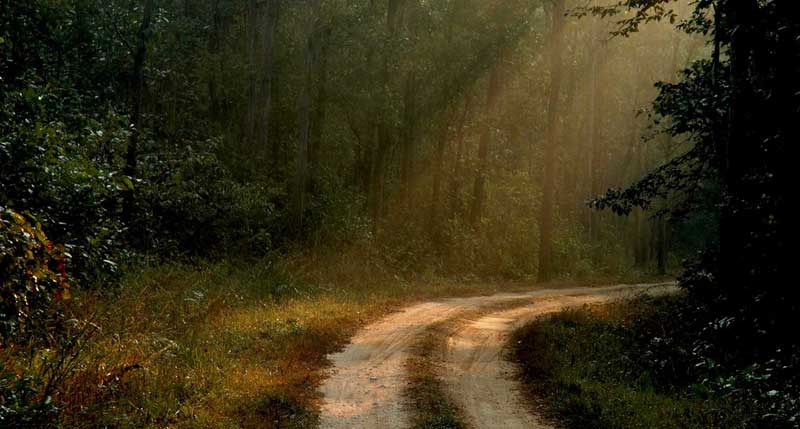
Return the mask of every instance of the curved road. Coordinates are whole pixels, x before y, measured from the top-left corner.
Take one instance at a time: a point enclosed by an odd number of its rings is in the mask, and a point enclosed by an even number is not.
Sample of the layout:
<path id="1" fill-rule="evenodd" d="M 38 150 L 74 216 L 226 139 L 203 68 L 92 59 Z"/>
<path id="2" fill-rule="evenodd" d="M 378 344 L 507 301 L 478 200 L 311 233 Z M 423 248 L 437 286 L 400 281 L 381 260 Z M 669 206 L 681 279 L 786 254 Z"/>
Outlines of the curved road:
<path id="1" fill-rule="evenodd" d="M 384 428 L 409 428 L 410 418 L 402 396 L 406 385 L 405 364 L 418 337 L 431 325 L 458 318 L 465 313 L 501 305 L 514 306 L 510 309 L 491 311 L 476 320 L 461 322 L 448 339 L 444 357 L 442 378 L 452 399 L 465 411 L 467 422 L 473 427 L 536 428 L 547 427 L 522 401 L 512 378 L 513 365 L 503 359 L 503 350 L 507 337 L 513 329 L 538 316 L 585 304 L 599 303 L 642 292 L 653 294 L 665 293 L 674 289 L 673 284 L 622 285 L 606 287 L 538 290 L 533 292 L 450 299 L 414 305 L 391 315 L 361 330 L 343 351 L 329 356 L 333 364 L 329 377 L 319 389 L 323 397 L 319 427 L 326 429 Z"/>

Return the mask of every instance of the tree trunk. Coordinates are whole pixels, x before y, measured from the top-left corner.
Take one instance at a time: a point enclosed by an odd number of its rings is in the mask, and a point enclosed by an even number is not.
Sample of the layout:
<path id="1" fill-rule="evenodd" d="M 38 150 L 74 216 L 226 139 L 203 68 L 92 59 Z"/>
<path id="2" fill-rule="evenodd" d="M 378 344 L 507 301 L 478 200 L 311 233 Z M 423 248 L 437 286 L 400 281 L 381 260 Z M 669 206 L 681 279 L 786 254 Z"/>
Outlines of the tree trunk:
<path id="1" fill-rule="evenodd" d="M 310 127 L 312 79 L 314 64 L 314 47 L 315 39 L 314 34 L 320 6 L 320 0 L 309 0 L 310 12 L 304 56 L 304 82 L 299 101 L 299 139 L 295 180 L 295 225 L 297 233 L 301 233 L 303 224 L 303 216 L 305 209 L 305 202 L 308 146 Z"/>
<path id="2" fill-rule="evenodd" d="M 660 275 L 666 275 L 666 258 L 668 246 L 667 243 L 667 221 L 662 217 L 657 218 L 655 221 L 655 227 L 657 228 L 656 241 L 656 253 L 657 273 Z"/>
<path id="3" fill-rule="evenodd" d="M 139 139 L 141 132 L 141 112 L 145 88 L 144 69 L 147 53 L 147 39 L 152 19 L 155 0 L 147 0 L 145 4 L 142 22 L 139 30 L 137 47 L 134 57 L 132 91 L 131 122 L 131 133 L 126 154 L 126 163 L 124 171 L 125 175 L 132 178 L 136 176 L 139 151 Z M 123 203 L 123 220 L 129 224 L 132 220 L 135 201 L 134 196 L 134 189 L 130 189 L 125 195 Z"/>
<path id="4" fill-rule="evenodd" d="M 382 112 L 380 108 L 376 108 L 375 116 L 376 124 L 376 144 L 373 153 L 372 180 L 370 196 L 369 196 L 373 229 L 373 235 L 377 236 L 379 222 L 383 215 L 385 166 L 386 156 L 390 146 L 390 135 L 387 112 Z M 382 101 L 388 100 L 389 95 L 387 89 L 389 82 L 389 62 L 388 54 L 389 42 L 394 36 L 397 24 L 397 18 L 401 0 L 389 0 L 386 16 L 386 38 L 384 48 L 381 75 Z M 377 2 L 372 1 L 372 7 L 377 8 Z"/>
<path id="5" fill-rule="evenodd" d="M 264 26 L 264 69 L 261 84 L 262 99 L 261 140 L 261 148 L 266 151 L 270 146 L 271 117 L 272 103 L 272 90 L 274 70 L 274 35 L 278 24 L 280 11 L 280 0 L 267 0 L 266 5 L 266 22 Z"/>
<path id="6" fill-rule="evenodd" d="M 257 51 L 258 24 L 257 4 L 257 0 L 248 0 L 247 19 L 247 23 L 248 61 L 248 100 L 246 121 L 244 134 L 246 142 L 250 143 L 254 142 L 256 133 L 257 101 Z"/>
<path id="7" fill-rule="evenodd" d="M 793 219 L 790 201 L 795 199 L 797 178 L 793 179 L 796 173 L 795 162 L 798 158 L 797 151 L 797 143 L 800 139 L 800 128 L 797 124 L 797 117 L 800 109 L 800 22 L 797 18 L 800 14 L 800 2 L 793 0 L 776 0 L 776 15 L 783 18 L 778 33 L 778 41 L 777 54 L 781 61 L 777 67 L 773 93 L 778 94 L 777 111 L 781 112 L 778 122 L 778 127 L 781 131 L 782 139 L 778 146 L 776 155 L 778 160 L 775 179 L 778 185 L 775 212 L 776 235 L 780 241 L 775 250 L 779 256 L 776 273 L 777 279 L 787 278 L 795 259 L 790 247 L 796 243 L 799 236 L 797 222 Z M 797 313 L 800 302 L 800 288 L 792 287 L 785 291 L 786 297 L 785 302 L 791 305 L 786 314 L 791 318 Z M 775 280 L 776 285 L 781 283 Z"/>
<path id="8" fill-rule="evenodd" d="M 596 181 L 596 159 L 595 154 L 598 141 L 597 135 L 599 128 L 596 102 L 597 98 L 598 76 L 598 55 L 597 51 L 598 47 L 596 42 L 597 32 L 596 33 L 597 21 L 595 17 L 592 22 L 590 53 L 590 81 L 587 126 L 588 124 L 587 147 L 587 156 L 588 160 L 587 171 L 589 198 L 595 198 L 599 193 Z M 593 243 L 597 243 L 597 219 L 598 215 L 597 210 L 587 209 L 589 236 Z"/>
<path id="9" fill-rule="evenodd" d="M 403 122 L 401 148 L 402 152 L 401 165 L 401 191 L 400 201 L 403 206 L 408 203 L 408 197 L 411 191 L 410 184 L 412 173 L 415 137 L 416 132 L 415 127 L 416 118 L 415 105 L 415 77 L 413 71 L 409 71 L 406 76 L 405 86 Z"/>
<path id="10" fill-rule="evenodd" d="M 318 165 L 319 153 L 322 146 L 322 141 L 324 137 L 324 125 L 326 112 L 327 94 L 327 66 L 328 44 L 327 37 L 329 32 L 319 33 L 320 40 L 317 43 L 316 64 L 317 62 L 317 74 L 318 78 L 316 104 L 314 112 L 314 117 L 312 121 L 312 127 L 309 156 L 309 164 L 314 168 Z M 321 40 L 323 36 L 326 40 Z"/>
<path id="11" fill-rule="evenodd" d="M 485 195 L 485 178 L 487 167 L 488 152 L 493 130 L 493 116 L 499 90 L 499 66 L 495 65 L 490 73 L 489 80 L 487 87 L 487 94 L 484 117 L 485 122 L 479 142 L 478 155 L 478 165 L 475 178 L 473 191 L 472 204 L 470 212 L 470 223 L 475 227 L 479 222 L 482 216 Z"/>
<path id="12" fill-rule="evenodd" d="M 548 103 L 548 121 L 545 142 L 543 189 L 543 196 L 539 224 L 540 243 L 539 248 L 539 262 L 538 279 L 541 283 L 549 280 L 553 277 L 552 244 L 553 237 L 555 182 L 556 143 L 559 102 L 561 87 L 561 70 L 562 66 L 561 51 L 562 47 L 565 6 L 565 0 L 556 0 L 553 4 L 551 37 L 553 37 L 550 55 L 550 89 Z"/>
<path id="13" fill-rule="evenodd" d="M 443 171 L 443 162 L 445 149 L 449 133 L 449 123 L 450 115 L 445 114 L 443 118 L 437 143 L 434 162 L 432 191 L 431 202 L 431 206 L 429 230 L 434 236 L 435 241 L 438 241 L 439 209 L 441 196 L 441 182 Z"/>
<path id="14" fill-rule="evenodd" d="M 389 146 L 388 135 L 385 126 L 378 124 L 375 131 L 375 138 L 376 142 L 375 149 L 372 153 L 373 157 L 371 173 L 370 200 L 370 207 L 373 229 L 373 235 L 377 236 L 379 223 L 383 215 L 385 166 L 384 166 Z"/>
<path id="15" fill-rule="evenodd" d="M 464 134 L 467 116 L 469 112 L 472 96 L 469 92 L 465 98 L 463 111 L 459 122 L 456 137 L 454 141 L 455 146 L 454 151 L 452 173 L 450 184 L 450 205 L 451 219 L 456 219 L 461 210 L 460 197 L 461 180 L 463 175 L 463 163 L 462 159 L 464 143 Z"/>
<path id="16" fill-rule="evenodd" d="M 752 97 L 750 79 L 750 66 L 753 53 L 753 20 L 757 19 L 758 6 L 755 0 L 730 0 L 725 3 L 729 25 L 737 30 L 732 32 L 730 46 L 731 87 L 732 91 L 728 115 L 728 135 L 724 142 L 721 176 L 726 202 L 723 206 L 720 222 L 721 274 L 724 287 L 730 290 L 741 299 L 747 299 L 745 288 L 747 284 L 749 258 L 745 249 L 753 224 L 748 221 L 748 210 L 740 206 L 747 202 L 744 178 L 748 172 L 747 161 L 754 147 L 758 147 L 758 143 L 753 141 L 750 131 L 750 110 Z"/>
<path id="17" fill-rule="evenodd" d="M 218 92 L 217 83 L 218 76 L 221 75 L 221 62 L 220 58 L 221 44 L 222 19 L 220 9 L 220 4 L 221 0 L 214 0 L 212 8 L 213 19 L 212 31 L 211 29 L 208 45 L 208 49 L 213 59 L 215 65 L 210 73 L 208 84 L 209 110 L 209 115 L 212 120 L 217 120 L 221 111 Z"/>

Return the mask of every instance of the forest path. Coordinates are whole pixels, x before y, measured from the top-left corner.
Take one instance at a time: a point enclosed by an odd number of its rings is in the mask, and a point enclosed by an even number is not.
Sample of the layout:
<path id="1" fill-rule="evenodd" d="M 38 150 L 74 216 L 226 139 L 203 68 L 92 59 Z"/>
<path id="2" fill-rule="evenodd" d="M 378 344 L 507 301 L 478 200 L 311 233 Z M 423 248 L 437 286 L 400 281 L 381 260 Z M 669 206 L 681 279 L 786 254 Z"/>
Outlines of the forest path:
<path id="1" fill-rule="evenodd" d="M 444 371 L 442 377 L 452 397 L 465 413 L 468 422 L 474 427 L 505 427 L 544 427 L 524 405 L 510 376 L 513 367 L 503 360 L 503 349 L 509 333 L 516 327 L 537 316 L 577 305 L 602 302 L 643 291 L 671 290 L 670 284 L 647 284 L 536 290 L 524 293 L 512 293 L 449 299 L 418 304 L 401 310 L 361 330 L 343 351 L 329 356 L 333 364 L 330 374 L 319 390 L 323 397 L 319 427 L 324 429 L 343 428 L 374 428 L 385 429 L 410 427 L 411 418 L 402 394 L 406 387 L 405 364 L 418 337 L 434 324 L 455 319 L 467 312 L 504 305 L 516 305 L 512 309 L 493 312 L 476 320 L 460 323 L 448 339 L 444 357 Z"/>

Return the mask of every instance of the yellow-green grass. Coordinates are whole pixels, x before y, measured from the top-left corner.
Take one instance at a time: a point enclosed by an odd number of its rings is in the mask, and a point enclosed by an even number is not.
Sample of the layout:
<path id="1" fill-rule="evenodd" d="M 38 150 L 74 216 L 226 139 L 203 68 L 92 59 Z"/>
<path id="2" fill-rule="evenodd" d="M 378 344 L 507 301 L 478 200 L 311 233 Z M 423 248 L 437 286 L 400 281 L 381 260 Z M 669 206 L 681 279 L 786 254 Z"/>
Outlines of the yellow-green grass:
<path id="1" fill-rule="evenodd" d="M 63 406 L 62 414 L 66 427 L 122 426 L 134 427 L 313 427 L 318 399 L 315 392 L 327 363 L 325 356 L 341 348 L 359 327 L 411 302 L 439 297 L 529 289 L 531 284 L 515 283 L 506 284 L 399 278 L 353 253 L 347 255 L 303 256 L 236 263 L 218 263 L 194 265 L 166 265 L 140 270 L 127 276 L 122 287 L 112 292 L 77 293 L 70 304 L 79 318 L 88 319 L 99 328 L 91 338 L 74 371 L 66 379 L 56 398 Z M 17 354 L 0 352 L 0 363 L 21 370 L 28 364 Z"/>
<path id="2" fill-rule="evenodd" d="M 417 341 L 409 359 L 406 364 L 406 369 L 409 376 L 409 381 L 404 393 L 405 398 L 412 408 L 411 412 L 413 427 L 417 429 L 458 429 L 466 427 L 463 417 L 463 413 L 450 398 L 440 377 L 440 369 L 437 365 L 441 360 L 444 343 L 452 330 L 453 321 L 446 321 L 430 326 Z"/>
<path id="3" fill-rule="evenodd" d="M 78 320 L 88 320 L 92 334 L 74 369 L 67 376 L 56 395 L 65 427 L 313 427 L 318 401 L 315 393 L 328 363 L 324 356 L 341 348 L 359 327 L 403 306 L 418 301 L 444 297 L 494 293 L 576 284 L 569 282 L 535 285 L 531 282 L 472 281 L 421 276 L 409 271 L 401 275 L 386 267 L 370 247 L 354 247 L 342 252 L 303 253 L 296 256 L 246 261 L 164 265 L 128 272 L 122 285 L 110 291 L 90 292 L 77 290 L 68 305 Z M 30 372 L 31 360 L 24 350 L 0 350 L 0 366 L 20 372 Z"/>
<path id="4" fill-rule="evenodd" d="M 721 396 L 693 395 L 691 386 L 684 385 L 679 381 L 655 381 L 647 362 L 646 350 L 649 341 L 669 330 L 651 326 L 654 335 L 649 335 L 635 325 L 641 317 L 682 298 L 678 296 L 634 300 L 570 310 L 531 323 L 516 332 L 512 341 L 515 359 L 520 363 L 522 379 L 533 403 L 549 417 L 575 428 L 677 428 L 742 427 L 745 417 L 753 413 L 740 402 Z M 663 324 L 668 325 L 671 321 L 663 320 Z"/>

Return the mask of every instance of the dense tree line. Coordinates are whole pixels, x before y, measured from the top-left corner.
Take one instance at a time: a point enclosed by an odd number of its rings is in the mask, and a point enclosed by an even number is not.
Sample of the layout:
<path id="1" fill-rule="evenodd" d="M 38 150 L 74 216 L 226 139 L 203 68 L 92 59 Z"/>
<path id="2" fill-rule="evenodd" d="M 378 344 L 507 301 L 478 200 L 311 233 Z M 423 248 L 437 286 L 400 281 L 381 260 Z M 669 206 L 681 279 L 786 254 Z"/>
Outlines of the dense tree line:
<path id="1" fill-rule="evenodd" d="M 263 253 L 289 239 L 326 236 L 325 242 L 394 236 L 406 241 L 421 239 L 432 253 L 450 253 L 464 238 L 486 247 L 509 197 L 523 205 L 513 210 L 518 228 L 505 234 L 502 247 L 515 246 L 524 259 L 513 257 L 517 273 L 540 271 L 542 278 L 550 278 L 564 235 L 552 231 L 564 227 L 578 233 L 566 217 L 607 184 L 614 151 L 628 150 L 614 142 L 622 138 L 635 141 L 640 133 L 628 127 L 635 110 L 644 106 L 652 81 L 669 75 L 689 53 L 677 37 L 660 42 L 656 36 L 630 44 L 645 55 L 629 61 L 625 47 L 606 48 L 599 23 L 590 28 L 564 15 L 567 6 L 559 2 L 365 2 L 361 3 L 253 1 L 216 1 L 200 2 L 166 1 L 123 2 L 4 2 L 3 50 L 4 144 L 2 204 L 38 215 L 54 240 L 81 248 L 72 255 L 78 273 L 112 270 L 98 261 L 115 261 L 129 250 L 162 255 L 176 254 Z M 642 47 L 667 42 L 680 57 L 648 77 L 631 77 L 642 96 L 631 101 L 612 91 L 627 91 L 610 76 L 650 60 Z M 594 239 L 584 243 L 600 243 L 598 216 L 588 216 Z M 579 140 L 588 140 L 591 161 L 576 159 L 587 155 Z M 620 165 L 632 177 L 643 167 Z M 536 242 L 541 241 L 541 261 L 535 263 Z M 572 171 L 556 165 L 585 163 Z M 595 70 L 586 77 L 587 60 Z M 545 203 L 538 210 L 539 191 Z"/>
<path id="2" fill-rule="evenodd" d="M 684 282 L 707 303 L 720 303 L 717 321 L 746 310 L 752 336 L 790 324 L 797 300 L 782 280 L 788 271 L 791 224 L 788 220 L 791 144 L 797 138 L 797 12 L 793 1 L 701 1 L 694 6 L 666 0 L 629 1 L 597 7 L 569 0 L 362 0 L 110 0 L 6 0 L 0 3 L 0 189 L 3 289 L 32 290 L 26 264 L 40 265 L 49 300 L 25 300 L 20 293 L 4 311 L 3 345 L 27 341 L 32 334 L 24 315 L 53 311 L 44 319 L 58 321 L 68 287 L 101 288 L 114 286 L 127 267 L 179 258 L 257 257 L 294 248 L 368 246 L 397 271 L 549 281 L 558 276 L 607 276 L 635 270 L 665 274 L 701 246 L 708 248 L 696 269 L 688 270 Z M 619 217 L 587 208 L 587 202 L 602 194 L 592 205 L 631 216 Z"/>

